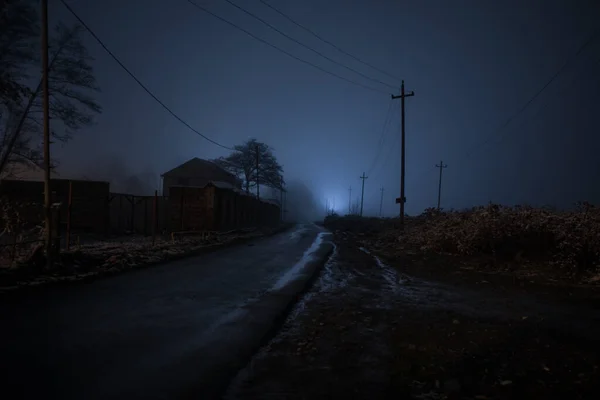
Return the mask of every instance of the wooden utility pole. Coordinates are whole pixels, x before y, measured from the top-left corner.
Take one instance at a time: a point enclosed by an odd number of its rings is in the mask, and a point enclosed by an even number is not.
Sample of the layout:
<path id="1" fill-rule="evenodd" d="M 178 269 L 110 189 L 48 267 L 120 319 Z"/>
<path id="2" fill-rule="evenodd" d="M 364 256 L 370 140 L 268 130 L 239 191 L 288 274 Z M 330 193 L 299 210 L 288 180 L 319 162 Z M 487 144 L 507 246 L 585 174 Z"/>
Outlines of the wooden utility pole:
<path id="1" fill-rule="evenodd" d="M 280 203 L 281 219 L 282 223 L 284 219 L 283 202 L 283 188 L 284 182 L 283 177 L 280 177 Z"/>
<path id="2" fill-rule="evenodd" d="M 397 96 L 392 95 L 391 98 L 396 99 L 401 98 L 401 190 L 400 197 L 396 199 L 396 203 L 400 203 L 400 226 L 403 230 L 404 226 L 404 205 L 406 201 L 405 192 L 405 97 L 415 96 L 413 91 L 406 93 L 405 91 L 404 82 L 402 79 L 401 90 L 401 94 Z"/>
<path id="3" fill-rule="evenodd" d="M 43 95 L 42 99 L 43 107 L 43 144 L 44 166 L 44 193 L 45 237 L 45 247 L 47 267 L 51 268 L 53 264 L 52 233 L 52 224 L 51 205 L 50 168 L 51 164 L 50 159 L 50 137 L 49 114 L 49 81 L 48 77 L 49 69 L 48 46 L 48 0 L 41 0 L 41 41 L 42 75 L 42 87 Z"/>
<path id="4" fill-rule="evenodd" d="M 349 187 L 349 196 L 348 211 L 349 216 L 351 213 L 351 197 L 352 189 L 353 188 Z"/>
<path id="5" fill-rule="evenodd" d="M 382 213 L 383 197 L 384 189 L 382 186 L 380 190 L 381 192 L 380 205 L 379 216 L 382 217 Z"/>
<path id="6" fill-rule="evenodd" d="M 259 166 L 260 158 L 259 151 L 259 147 L 260 146 L 256 145 L 256 179 L 257 195 L 257 199 L 260 200 L 259 177 Z"/>
<path id="7" fill-rule="evenodd" d="M 287 201 L 287 192 L 288 191 L 284 192 L 283 203 L 283 210 L 284 220 L 286 219 L 286 215 L 287 211 L 286 207 Z"/>
<path id="8" fill-rule="evenodd" d="M 444 165 L 442 160 L 441 162 L 440 160 L 440 164 L 435 166 L 438 167 L 440 169 L 439 176 L 438 196 L 438 198 L 437 209 L 440 210 L 441 201 L 441 197 L 442 177 L 442 170 L 445 168 L 447 168 L 447 165 Z"/>
<path id="9" fill-rule="evenodd" d="M 365 175 L 364 171 L 363 174 L 361 177 L 358 178 L 362 179 L 362 183 L 361 202 L 360 215 L 362 218 L 363 214 L 363 209 L 364 193 L 364 189 L 365 179 L 369 178 L 366 176 Z"/>

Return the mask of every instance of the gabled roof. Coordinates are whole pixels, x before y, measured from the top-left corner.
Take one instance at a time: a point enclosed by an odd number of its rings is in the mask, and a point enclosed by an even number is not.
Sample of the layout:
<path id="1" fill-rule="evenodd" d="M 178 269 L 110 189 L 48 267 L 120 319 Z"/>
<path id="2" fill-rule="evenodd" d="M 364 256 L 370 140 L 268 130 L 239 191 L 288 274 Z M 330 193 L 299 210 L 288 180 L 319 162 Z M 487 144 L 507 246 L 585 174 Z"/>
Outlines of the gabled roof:
<path id="1" fill-rule="evenodd" d="M 218 165 L 210 161 L 194 157 L 186 162 L 168 171 L 161 174 L 161 177 L 177 172 L 183 171 L 185 170 L 192 171 L 196 169 L 204 169 L 209 168 L 213 170 L 218 170 L 229 175 L 235 179 L 235 176 Z"/>

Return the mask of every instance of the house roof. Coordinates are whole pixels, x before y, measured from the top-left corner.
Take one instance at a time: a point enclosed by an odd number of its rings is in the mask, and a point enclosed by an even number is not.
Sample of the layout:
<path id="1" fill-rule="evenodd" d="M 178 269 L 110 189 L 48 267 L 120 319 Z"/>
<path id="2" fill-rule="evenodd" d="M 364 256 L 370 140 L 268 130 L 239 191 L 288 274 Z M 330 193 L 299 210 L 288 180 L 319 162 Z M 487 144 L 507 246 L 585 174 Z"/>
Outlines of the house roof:
<path id="1" fill-rule="evenodd" d="M 193 171 L 199 169 L 204 169 L 209 168 L 214 170 L 218 170 L 225 173 L 233 178 L 237 178 L 232 174 L 213 162 L 195 157 L 186 162 L 172 169 L 161 174 L 161 177 L 174 173 L 179 172 L 186 171 Z"/>

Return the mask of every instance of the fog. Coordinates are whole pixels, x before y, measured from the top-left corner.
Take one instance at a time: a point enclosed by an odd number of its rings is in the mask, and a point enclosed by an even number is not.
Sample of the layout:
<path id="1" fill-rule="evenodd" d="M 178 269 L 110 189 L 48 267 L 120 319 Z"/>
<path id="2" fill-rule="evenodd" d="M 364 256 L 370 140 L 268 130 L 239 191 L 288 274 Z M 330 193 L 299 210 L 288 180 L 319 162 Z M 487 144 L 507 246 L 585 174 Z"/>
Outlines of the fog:
<path id="1" fill-rule="evenodd" d="M 83 172 L 91 178 L 110 180 L 114 191 L 152 193 L 162 173 L 194 157 L 209 159 L 229 154 L 227 150 L 201 137 L 198 132 L 228 148 L 253 137 L 271 146 L 284 168 L 286 181 L 305 181 L 303 190 L 288 193 L 289 212 L 310 220 L 330 200 L 342 214 L 347 209 L 350 186 L 353 202 L 361 193 L 361 175 L 365 172 L 364 214 L 378 215 L 383 186 L 383 215 L 397 215 L 400 189 L 400 102 L 389 97 L 399 94 L 400 78 L 415 95 L 406 99 L 406 211 L 412 215 L 437 204 L 439 171 L 435 167 L 441 160 L 448 165 L 443 177 L 442 208 L 461 208 L 493 202 L 508 204 L 528 203 L 566 207 L 579 200 L 599 201 L 597 156 L 600 100 L 600 43 L 595 36 L 583 50 L 577 51 L 596 28 L 600 5 L 598 1 L 523 1 L 485 2 L 470 0 L 457 4 L 444 1 L 402 2 L 390 1 L 273 1 L 269 2 L 350 54 L 378 68 L 374 69 L 324 43 L 257 2 L 237 3 L 343 66 L 334 63 L 289 40 L 224 2 L 206 2 L 206 8 L 295 57 L 288 55 L 181 1 L 165 3 L 161 0 L 103 1 L 81 0 L 71 5 L 109 48 L 150 91 L 189 126 L 184 125 L 143 90 L 90 36 L 87 43 L 94 56 L 97 79 L 102 90 L 97 99 L 104 109 L 95 126 L 78 132 L 70 143 L 52 149 L 69 173 Z M 73 19 L 57 3 L 52 18 Z M 301 210 L 303 197 L 316 199 L 308 211 Z"/>
<path id="2" fill-rule="evenodd" d="M 286 220 L 304 223 L 307 222 L 314 222 L 324 217 L 324 209 L 319 204 L 314 194 L 306 184 L 299 180 L 295 180 L 288 183 L 286 187 L 287 194 L 285 206 L 287 211 L 286 214 Z"/>
<path id="3" fill-rule="evenodd" d="M 122 193 L 143 196 L 153 195 L 155 190 L 160 190 L 159 185 L 159 174 L 148 167 L 141 170 L 135 170 L 122 157 L 114 156 L 97 157 L 81 163 L 76 169 L 71 167 L 59 166 L 58 171 L 61 178 L 104 181 L 110 183 L 110 190 L 114 193 Z"/>

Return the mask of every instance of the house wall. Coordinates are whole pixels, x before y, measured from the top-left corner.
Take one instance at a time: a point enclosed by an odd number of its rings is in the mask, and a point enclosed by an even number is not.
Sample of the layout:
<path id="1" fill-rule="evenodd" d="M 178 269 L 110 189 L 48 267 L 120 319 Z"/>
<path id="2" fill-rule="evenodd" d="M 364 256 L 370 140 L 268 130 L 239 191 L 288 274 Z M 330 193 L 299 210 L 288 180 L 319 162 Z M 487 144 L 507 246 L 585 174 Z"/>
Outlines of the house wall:
<path id="1" fill-rule="evenodd" d="M 191 231 L 214 230 L 214 187 L 210 186 L 204 188 L 184 187 L 176 187 L 171 187 L 169 199 L 170 231 Z"/>
<path id="2" fill-rule="evenodd" d="M 172 187 L 169 204 L 170 226 L 171 231 L 200 231 L 204 230 L 215 231 L 226 231 L 236 229 L 261 226 L 274 226 L 280 222 L 280 208 L 276 205 L 260 201 L 252 197 L 239 194 L 231 190 L 217 188 L 210 185 L 204 188 Z"/>

